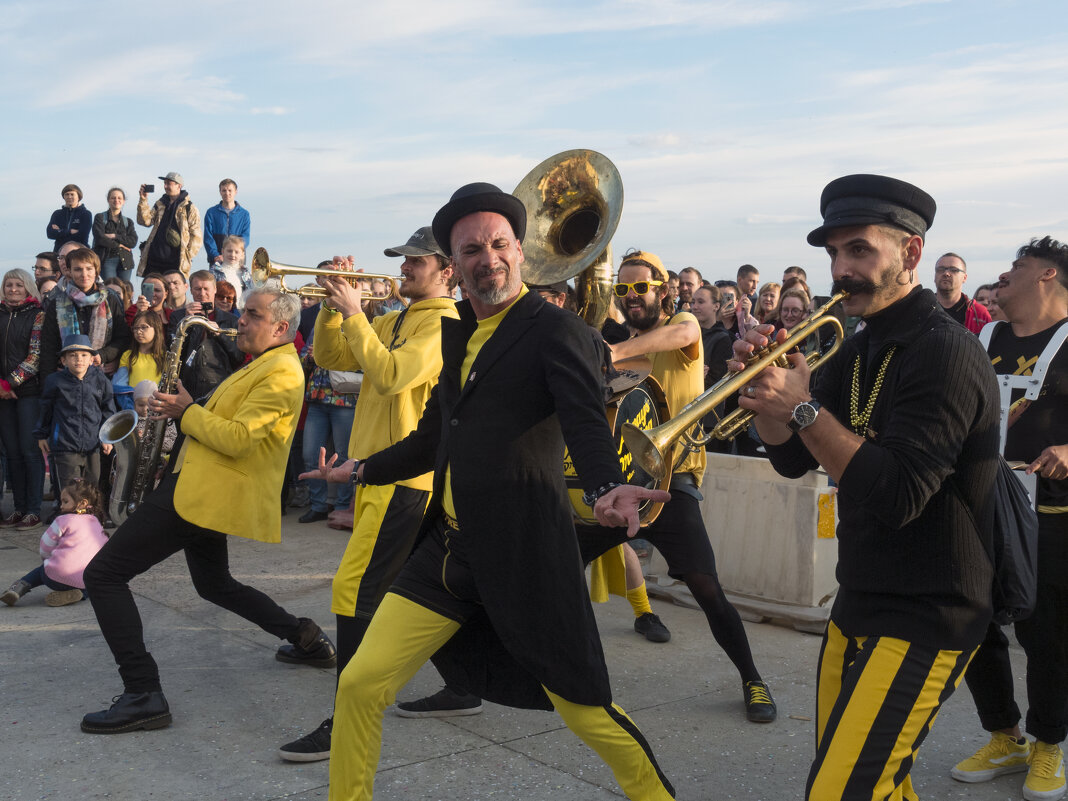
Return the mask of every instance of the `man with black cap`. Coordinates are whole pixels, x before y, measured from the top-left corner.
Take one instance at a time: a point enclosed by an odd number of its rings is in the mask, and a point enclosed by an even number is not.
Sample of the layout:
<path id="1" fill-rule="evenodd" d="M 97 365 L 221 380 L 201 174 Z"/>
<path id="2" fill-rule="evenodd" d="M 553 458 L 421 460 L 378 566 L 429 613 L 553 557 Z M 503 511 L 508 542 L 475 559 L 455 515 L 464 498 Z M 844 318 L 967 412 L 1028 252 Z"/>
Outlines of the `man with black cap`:
<path id="1" fill-rule="evenodd" d="M 589 500 L 601 522 L 636 530 L 639 499 L 668 500 L 668 494 L 625 485 L 603 409 L 599 355 L 586 325 L 575 315 L 545 302 L 521 283 L 526 213 L 521 201 L 489 184 L 470 184 L 458 190 L 434 218 L 433 232 L 465 282 L 470 298 L 458 304 L 459 320 L 442 320 L 443 370 L 416 431 L 389 449 L 332 470 L 367 484 L 387 484 L 434 469 L 434 489 L 415 550 L 377 610 L 361 646 L 341 677 L 336 703 L 330 799 L 370 799 L 381 743 L 381 715 L 396 693 L 430 656 L 447 682 L 499 704 L 553 710 L 610 765 L 625 793 L 632 799 L 668 799 L 674 795 L 635 724 L 611 700 L 607 671 L 586 587 L 562 469 L 565 440 Z"/>
<path id="2" fill-rule="evenodd" d="M 916 273 L 936 203 L 927 193 L 903 181 L 876 175 L 852 175 L 830 182 L 821 196 L 824 224 L 809 234 L 808 243 L 824 247 L 830 256 L 834 290 L 848 292 L 843 311 L 865 318 L 866 329 L 849 339 L 821 369 L 811 390 L 803 354 L 788 355 L 792 369 L 769 367 L 742 390 L 739 404 L 758 413 L 754 421 L 773 465 L 782 475 L 799 476 L 821 464 L 838 485 L 838 589 L 820 655 L 816 717 L 816 755 L 807 781 L 807 799 L 917 799 L 908 773 L 939 709 L 957 687 L 991 620 L 992 568 L 986 554 L 992 527 L 992 497 L 998 446 L 998 398 L 994 374 L 976 338 L 943 313 L 933 293 L 916 285 Z M 753 348 L 766 343 L 772 327 L 760 326 L 735 345 L 735 370 Z"/>
<path id="3" fill-rule="evenodd" d="M 453 296 L 456 280 L 450 261 L 435 239 L 430 226 L 419 228 L 405 244 L 383 251 L 387 257 L 402 257 L 400 294 L 411 302 L 404 310 L 388 312 L 369 322 L 362 310 L 362 291 L 339 276 L 319 279 L 327 293 L 315 322 L 313 354 L 317 365 L 329 370 L 362 370 L 363 377 L 348 448 L 350 456 L 361 460 L 399 441 L 414 429 L 441 370 L 441 319 L 457 317 Z M 333 581 L 332 608 L 337 620 L 338 677 L 360 645 L 374 612 L 410 553 L 432 489 L 432 475 L 429 471 L 379 486 L 361 486 L 356 489 L 353 532 Z M 330 757 L 333 718 L 327 718 L 314 731 L 281 747 L 278 754 L 287 761 L 317 761 Z M 280 646 L 277 659 L 290 662 L 292 646 Z M 319 478 L 318 471 L 300 477 Z"/>

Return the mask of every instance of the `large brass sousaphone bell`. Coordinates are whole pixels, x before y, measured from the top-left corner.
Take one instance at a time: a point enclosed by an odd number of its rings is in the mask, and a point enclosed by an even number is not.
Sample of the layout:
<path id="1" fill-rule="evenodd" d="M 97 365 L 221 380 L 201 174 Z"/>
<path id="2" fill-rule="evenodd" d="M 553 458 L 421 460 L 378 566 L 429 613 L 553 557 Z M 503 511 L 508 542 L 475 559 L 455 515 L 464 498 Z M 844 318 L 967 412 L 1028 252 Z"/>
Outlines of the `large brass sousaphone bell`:
<path id="1" fill-rule="evenodd" d="M 527 208 L 527 231 L 523 244 L 525 261 L 522 267 L 523 281 L 528 284 L 547 284 L 574 279 L 579 313 L 587 323 L 599 330 L 609 310 L 613 277 L 612 257 L 610 244 L 621 215 L 624 189 L 618 171 L 609 159 L 594 150 L 576 149 L 558 153 L 539 164 L 519 183 L 513 193 Z"/>
<path id="2" fill-rule="evenodd" d="M 544 285 L 574 279 L 578 313 L 587 324 L 600 331 L 610 309 L 614 272 L 610 243 L 622 213 L 623 189 L 619 172 L 608 158 L 594 150 L 576 149 L 556 154 L 540 163 L 520 182 L 513 193 L 527 208 L 527 232 L 523 242 L 524 261 L 522 272 L 524 283 Z M 649 429 L 667 418 L 667 403 L 662 390 L 646 369 L 623 389 L 612 396 L 605 411 L 618 449 L 621 469 L 627 482 L 667 490 L 671 479 L 652 479 L 637 464 L 619 436 L 623 424 Z M 582 487 L 568 453 L 564 465 L 565 478 L 576 521 L 588 525 L 598 524 L 591 508 L 582 502 Z M 654 521 L 663 504 L 646 502 L 639 509 L 639 520 L 644 527 Z"/>

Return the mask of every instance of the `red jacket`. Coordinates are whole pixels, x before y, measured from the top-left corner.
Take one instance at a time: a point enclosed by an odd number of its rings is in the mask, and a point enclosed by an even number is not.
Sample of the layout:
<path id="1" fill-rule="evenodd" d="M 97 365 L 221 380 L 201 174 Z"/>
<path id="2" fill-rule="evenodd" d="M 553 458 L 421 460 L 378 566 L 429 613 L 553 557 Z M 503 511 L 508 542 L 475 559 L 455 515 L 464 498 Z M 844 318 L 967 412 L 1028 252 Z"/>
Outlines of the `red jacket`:
<path id="1" fill-rule="evenodd" d="M 965 327 L 973 333 L 978 334 L 985 325 L 991 321 L 991 317 L 986 307 L 978 303 L 973 299 L 969 299 L 965 296 L 966 302 Z"/>

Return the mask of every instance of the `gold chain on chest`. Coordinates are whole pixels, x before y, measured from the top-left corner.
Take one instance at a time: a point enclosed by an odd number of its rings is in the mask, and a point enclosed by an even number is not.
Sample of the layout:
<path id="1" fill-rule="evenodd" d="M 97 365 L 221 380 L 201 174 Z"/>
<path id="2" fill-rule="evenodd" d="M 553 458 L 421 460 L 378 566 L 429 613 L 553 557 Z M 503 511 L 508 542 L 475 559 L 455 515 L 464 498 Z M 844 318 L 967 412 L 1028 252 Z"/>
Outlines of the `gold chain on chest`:
<path id="1" fill-rule="evenodd" d="M 863 436 L 867 428 L 890 361 L 896 350 L 896 346 L 890 348 L 883 359 L 863 412 L 860 411 L 860 374 L 861 358 L 859 353 L 855 360 L 852 377 L 850 405 L 850 423 L 855 433 Z"/>

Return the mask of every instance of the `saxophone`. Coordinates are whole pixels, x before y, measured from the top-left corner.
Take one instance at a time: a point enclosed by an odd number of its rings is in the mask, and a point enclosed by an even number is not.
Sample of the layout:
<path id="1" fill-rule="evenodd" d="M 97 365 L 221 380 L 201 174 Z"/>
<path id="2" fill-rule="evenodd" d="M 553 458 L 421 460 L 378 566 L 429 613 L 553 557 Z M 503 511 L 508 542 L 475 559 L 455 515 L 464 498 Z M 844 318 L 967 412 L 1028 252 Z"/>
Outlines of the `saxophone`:
<path id="1" fill-rule="evenodd" d="M 100 429 L 100 441 L 116 445 L 115 468 L 108 508 L 112 520 L 120 526 L 138 507 L 153 488 L 155 475 L 161 456 L 166 419 L 148 419 L 139 441 L 133 442 L 136 438 L 130 436 L 137 428 L 137 412 L 123 411 L 108 418 Z M 237 336 L 237 329 L 223 329 L 215 322 L 201 316 L 187 315 L 180 322 L 165 358 L 164 366 L 158 388 L 161 393 L 172 394 L 176 393 L 181 365 L 181 355 L 189 330 L 195 326 L 201 326 L 218 335 Z"/>

